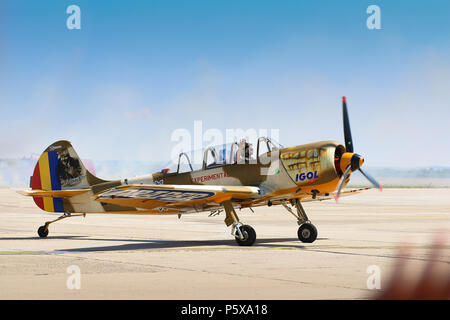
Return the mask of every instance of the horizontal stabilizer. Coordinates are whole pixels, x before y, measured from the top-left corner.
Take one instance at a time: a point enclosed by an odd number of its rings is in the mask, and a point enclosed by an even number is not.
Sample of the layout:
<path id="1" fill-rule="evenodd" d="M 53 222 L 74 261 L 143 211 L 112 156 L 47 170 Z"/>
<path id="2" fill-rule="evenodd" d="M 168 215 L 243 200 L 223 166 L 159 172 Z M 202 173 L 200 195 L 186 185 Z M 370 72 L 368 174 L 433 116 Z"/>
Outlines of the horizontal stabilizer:
<path id="1" fill-rule="evenodd" d="M 91 189 L 75 189 L 73 190 L 54 190 L 50 191 L 40 190 L 18 190 L 17 193 L 27 196 L 52 197 L 53 198 L 66 198 L 74 196 L 80 194 L 84 193 L 90 190 Z"/>

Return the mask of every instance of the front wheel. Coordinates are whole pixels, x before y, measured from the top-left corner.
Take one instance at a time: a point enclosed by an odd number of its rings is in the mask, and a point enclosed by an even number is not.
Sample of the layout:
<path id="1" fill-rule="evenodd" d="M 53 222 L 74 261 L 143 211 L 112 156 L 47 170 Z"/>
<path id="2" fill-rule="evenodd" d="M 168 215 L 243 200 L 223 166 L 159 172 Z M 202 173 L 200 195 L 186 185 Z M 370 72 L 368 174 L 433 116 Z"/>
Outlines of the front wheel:
<path id="1" fill-rule="evenodd" d="M 311 243 L 315 241 L 318 233 L 316 228 L 313 224 L 309 223 L 304 223 L 299 227 L 298 232 L 298 237 L 300 241 L 307 243 Z"/>
<path id="2" fill-rule="evenodd" d="M 256 233 L 254 229 L 250 226 L 248 225 L 244 225 L 240 227 L 240 230 L 243 236 L 243 240 L 238 237 L 235 238 L 237 243 L 241 246 L 249 246 L 253 245 L 256 239 Z"/>

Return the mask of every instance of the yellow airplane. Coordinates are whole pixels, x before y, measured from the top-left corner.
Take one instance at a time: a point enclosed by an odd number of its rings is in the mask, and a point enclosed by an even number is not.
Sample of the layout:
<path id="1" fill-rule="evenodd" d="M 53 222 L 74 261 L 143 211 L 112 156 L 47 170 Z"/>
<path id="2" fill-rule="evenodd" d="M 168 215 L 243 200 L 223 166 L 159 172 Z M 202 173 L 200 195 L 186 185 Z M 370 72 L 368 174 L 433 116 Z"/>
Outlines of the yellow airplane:
<path id="1" fill-rule="evenodd" d="M 343 119 L 345 146 L 336 141 L 323 141 L 286 148 L 279 145 L 269 138 L 264 137 L 257 139 L 256 156 L 253 156 L 253 146 L 244 140 L 225 147 L 210 147 L 204 151 L 203 161 L 198 169 L 194 170 L 187 153 L 180 153 L 176 171 L 171 172 L 167 169 L 149 175 L 110 181 L 103 180 L 93 175 L 86 169 L 70 143 L 66 141 L 55 142 L 44 151 L 36 165 L 30 184 L 31 190 L 22 190 L 17 192 L 27 196 L 32 196 L 37 206 L 45 211 L 63 213 L 57 219 L 47 222 L 38 229 L 38 235 L 43 238 L 47 237 L 51 223 L 70 217 L 94 213 L 179 215 L 207 211 L 214 215 L 225 211 L 225 224 L 232 227 L 232 234 L 239 245 L 250 246 L 256 241 L 256 234 L 253 228 L 240 222 L 236 209 L 249 208 L 260 206 L 282 205 L 297 219 L 299 241 L 310 243 L 317 239 L 317 230 L 307 217 L 301 202 L 330 199 L 355 194 L 365 189 L 351 190 L 341 190 L 349 181 L 351 173 L 358 170 L 377 188 L 382 189 L 380 184 L 361 169 L 364 159 L 354 152 L 345 96 L 343 99 Z M 182 157 L 189 164 L 189 170 L 183 171 L 180 167 Z"/>

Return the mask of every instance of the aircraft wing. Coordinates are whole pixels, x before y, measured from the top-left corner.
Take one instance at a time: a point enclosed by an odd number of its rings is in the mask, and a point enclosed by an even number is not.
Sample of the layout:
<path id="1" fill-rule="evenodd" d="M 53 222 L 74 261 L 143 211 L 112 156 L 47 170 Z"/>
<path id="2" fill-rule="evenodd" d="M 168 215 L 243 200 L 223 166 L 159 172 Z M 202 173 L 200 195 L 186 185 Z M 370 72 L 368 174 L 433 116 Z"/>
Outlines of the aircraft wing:
<path id="1" fill-rule="evenodd" d="M 126 185 L 113 188 L 96 195 L 96 200 L 100 202 L 114 204 L 122 206 L 146 209 L 152 209 L 162 207 L 177 208 L 203 206 L 209 203 L 216 205 L 228 200 L 244 200 L 251 199 L 257 196 L 260 192 L 259 188 L 246 186 L 231 186 L 197 185 L 146 185 L 140 184 L 138 185 Z"/>
<path id="2" fill-rule="evenodd" d="M 336 192 L 333 193 L 318 195 L 314 198 L 311 194 L 304 193 L 299 195 L 292 194 L 287 196 L 283 195 L 268 195 L 260 197 L 253 199 L 247 199 L 241 202 L 240 204 L 242 208 L 247 207 L 252 207 L 265 206 L 270 199 L 271 205 L 279 205 L 288 200 L 299 198 L 298 199 L 302 202 L 321 201 L 326 200 L 335 199 Z M 349 189 L 341 191 L 340 197 L 355 195 L 361 192 L 371 188 L 361 188 L 359 189 Z"/>
<path id="3" fill-rule="evenodd" d="M 312 196 L 305 198 L 301 199 L 302 202 L 319 201 L 327 200 L 331 199 L 335 199 L 336 192 L 332 193 L 328 194 L 330 195 L 318 195 L 315 200 L 314 198 L 313 200 Z M 359 193 L 362 191 L 370 189 L 371 188 L 362 188 L 358 189 L 350 189 L 341 191 L 339 198 L 347 196 L 351 196 Z"/>

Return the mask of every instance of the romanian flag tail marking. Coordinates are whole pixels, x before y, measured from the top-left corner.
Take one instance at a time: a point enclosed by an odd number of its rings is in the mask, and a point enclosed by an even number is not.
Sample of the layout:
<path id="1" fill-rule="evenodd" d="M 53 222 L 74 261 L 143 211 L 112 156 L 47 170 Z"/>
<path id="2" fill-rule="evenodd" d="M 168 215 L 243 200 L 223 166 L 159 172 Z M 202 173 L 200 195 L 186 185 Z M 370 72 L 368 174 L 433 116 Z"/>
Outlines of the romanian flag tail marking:
<path id="1" fill-rule="evenodd" d="M 34 173 L 32 179 L 32 189 L 37 190 L 52 191 L 61 190 L 61 186 L 58 173 L 58 156 L 57 151 L 46 151 L 41 156 L 34 170 Z M 64 212 L 64 208 L 62 198 L 40 197 L 33 197 L 36 204 L 43 210 L 50 212 Z"/>

